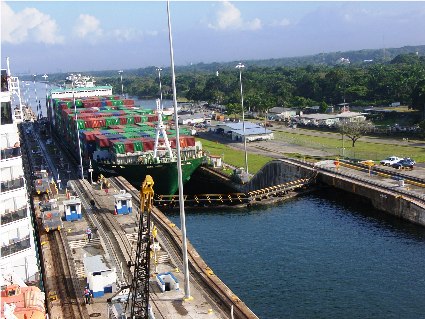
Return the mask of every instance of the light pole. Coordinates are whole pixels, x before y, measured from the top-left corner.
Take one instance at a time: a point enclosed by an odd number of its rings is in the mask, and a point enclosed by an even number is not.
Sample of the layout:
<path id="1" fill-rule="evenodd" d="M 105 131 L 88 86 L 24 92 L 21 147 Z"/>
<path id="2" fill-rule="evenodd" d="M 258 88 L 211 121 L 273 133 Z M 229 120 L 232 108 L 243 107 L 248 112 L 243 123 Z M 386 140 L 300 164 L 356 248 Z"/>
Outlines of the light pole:
<path id="1" fill-rule="evenodd" d="M 81 147 L 79 138 L 78 119 L 78 115 L 76 109 L 76 105 L 74 87 L 74 81 L 75 79 L 73 74 L 71 74 L 72 86 L 72 92 L 74 111 L 75 119 L 77 135 L 77 141 L 79 154 L 80 162 L 80 171 L 81 179 L 84 179 L 83 170 L 82 155 L 81 151 Z"/>
<path id="2" fill-rule="evenodd" d="M 248 176 L 248 161 L 247 154 L 246 141 L 245 130 L 244 103 L 243 96 L 242 77 L 242 70 L 245 66 L 242 64 L 240 63 L 235 67 L 239 69 L 239 73 L 241 97 L 242 118 L 242 127 L 244 144 L 245 162 L 245 171 Z"/>
<path id="3" fill-rule="evenodd" d="M 121 94 L 123 97 L 123 85 L 122 76 L 123 70 L 119 70 L 118 73 L 120 74 L 121 88 Z"/>
<path id="4" fill-rule="evenodd" d="M 91 158 L 89 162 L 89 167 L 88 171 L 90 174 L 91 185 L 92 183 L 93 185 L 93 170 L 91 160 Z"/>
<path id="5" fill-rule="evenodd" d="M 38 75 L 34 74 L 33 75 L 33 83 L 34 87 L 35 99 L 37 112 L 38 114 L 38 107 L 37 102 L 38 100 L 37 95 L 36 84 L 35 85 L 36 76 Z"/>
<path id="6" fill-rule="evenodd" d="M 49 75 L 45 74 L 42 77 L 44 78 L 45 84 L 45 99 L 46 113 L 48 113 L 47 110 L 48 101 L 47 86 L 47 82 L 48 84 L 47 80 L 48 76 Z"/>
<path id="7" fill-rule="evenodd" d="M 156 68 L 157 73 L 158 71 L 159 85 L 160 95 L 161 109 L 162 107 L 162 89 L 161 78 L 161 74 L 162 68 L 158 67 L 159 68 Z"/>

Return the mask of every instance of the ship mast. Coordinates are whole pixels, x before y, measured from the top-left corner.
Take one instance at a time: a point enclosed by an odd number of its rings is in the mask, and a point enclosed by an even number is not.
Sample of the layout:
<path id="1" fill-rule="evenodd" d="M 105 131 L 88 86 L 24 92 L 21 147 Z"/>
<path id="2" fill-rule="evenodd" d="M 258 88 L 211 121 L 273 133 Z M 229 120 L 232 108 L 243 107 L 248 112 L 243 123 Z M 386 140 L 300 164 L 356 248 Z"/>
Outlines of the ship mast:
<path id="1" fill-rule="evenodd" d="M 156 100 L 157 108 L 157 113 L 158 119 L 156 127 L 156 132 L 154 148 L 154 153 L 153 157 L 156 158 L 158 154 L 159 142 L 159 137 L 161 133 L 164 139 L 164 146 L 168 152 L 170 160 L 173 156 L 171 148 L 165 128 L 165 125 L 163 124 L 162 115 L 162 107 L 159 99 Z"/>
<path id="2" fill-rule="evenodd" d="M 172 160 L 173 156 L 171 148 L 165 128 L 162 117 L 163 111 L 162 99 L 161 72 L 162 68 L 157 68 L 159 79 L 159 83 L 160 99 L 156 99 L 156 110 L 158 118 L 157 124 L 156 127 L 156 133 L 154 147 L 154 153 L 153 157 L 157 159 L 159 144 L 159 137 L 161 133 L 163 137 L 166 150 L 168 151 L 169 157 Z"/>

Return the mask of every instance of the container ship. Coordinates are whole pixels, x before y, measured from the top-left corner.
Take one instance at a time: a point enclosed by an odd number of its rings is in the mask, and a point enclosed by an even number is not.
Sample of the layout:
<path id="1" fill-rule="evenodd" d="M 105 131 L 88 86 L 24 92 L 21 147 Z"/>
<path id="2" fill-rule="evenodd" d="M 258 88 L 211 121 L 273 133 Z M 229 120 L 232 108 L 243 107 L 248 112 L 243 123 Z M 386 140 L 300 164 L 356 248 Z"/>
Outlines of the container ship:
<path id="1" fill-rule="evenodd" d="M 151 175 L 155 182 L 155 193 L 164 195 L 175 194 L 178 188 L 178 179 L 176 153 L 176 132 L 171 127 L 172 120 L 171 115 L 164 115 L 161 103 L 158 99 L 156 110 L 143 108 L 135 105 L 134 99 L 127 99 L 112 94 L 112 86 L 96 86 L 92 78 L 79 75 L 69 75 L 64 88 L 56 88 L 51 90 L 48 99 L 47 111 L 52 130 L 74 155 L 87 170 L 93 169 L 94 175 L 113 176 L 123 176 L 136 188 L 140 187 L 146 175 Z M 187 182 L 195 170 L 202 164 L 205 159 L 200 141 L 196 141 L 187 129 L 182 128 L 179 132 L 182 163 L 182 171 L 183 183 Z"/>

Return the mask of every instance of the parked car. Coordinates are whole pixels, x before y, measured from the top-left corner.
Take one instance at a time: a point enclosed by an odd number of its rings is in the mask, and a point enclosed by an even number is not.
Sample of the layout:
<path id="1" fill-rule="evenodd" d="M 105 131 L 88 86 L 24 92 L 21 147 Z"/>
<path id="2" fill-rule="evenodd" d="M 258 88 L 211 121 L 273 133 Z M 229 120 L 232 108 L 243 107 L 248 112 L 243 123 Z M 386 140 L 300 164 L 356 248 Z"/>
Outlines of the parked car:
<path id="1" fill-rule="evenodd" d="M 409 157 L 405 157 L 407 158 L 403 158 L 406 160 L 412 162 L 413 165 L 417 164 L 415 163 L 417 162 Z"/>
<path id="2" fill-rule="evenodd" d="M 412 161 L 404 159 L 403 159 L 398 162 L 391 165 L 394 168 L 399 169 L 406 168 L 413 169 L 414 165 Z"/>
<path id="3" fill-rule="evenodd" d="M 403 159 L 395 156 L 391 156 L 385 159 L 380 161 L 380 164 L 386 166 L 391 166 L 391 165 L 396 163 L 402 160 Z"/>

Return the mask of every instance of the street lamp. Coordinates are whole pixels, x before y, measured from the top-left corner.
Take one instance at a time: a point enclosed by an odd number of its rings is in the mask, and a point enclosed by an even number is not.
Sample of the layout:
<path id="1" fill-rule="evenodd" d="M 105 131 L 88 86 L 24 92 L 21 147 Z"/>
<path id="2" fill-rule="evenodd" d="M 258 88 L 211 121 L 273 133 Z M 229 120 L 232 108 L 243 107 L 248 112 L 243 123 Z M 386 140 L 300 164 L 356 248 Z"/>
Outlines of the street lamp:
<path id="1" fill-rule="evenodd" d="M 242 127 L 244 144 L 245 160 L 245 171 L 248 176 L 248 163 L 247 152 L 246 141 L 245 130 L 244 103 L 243 96 L 242 77 L 242 70 L 245 66 L 243 64 L 239 63 L 236 67 L 238 70 L 239 68 L 239 73 L 241 97 L 242 118 Z"/>
<path id="2" fill-rule="evenodd" d="M 42 77 L 44 78 L 45 84 L 45 96 L 46 102 L 45 100 L 46 106 L 46 113 L 48 113 L 47 110 L 48 101 L 47 86 L 48 80 L 47 82 L 48 75 L 46 74 L 45 73 Z"/>
<path id="3" fill-rule="evenodd" d="M 71 74 L 72 88 L 72 92 L 74 111 L 76 126 L 77 136 L 78 152 L 79 150 L 80 168 L 81 179 L 84 179 L 83 170 L 82 156 L 81 149 L 80 141 L 79 137 L 78 120 L 78 116 L 76 108 L 75 94 L 74 89 L 74 84 L 75 78 L 73 74 Z"/>
<path id="4" fill-rule="evenodd" d="M 121 94 L 123 97 L 123 85 L 122 76 L 123 70 L 119 70 L 118 73 L 120 74 L 121 88 Z"/>
<path id="5" fill-rule="evenodd" d="M 33 74 L 33 81 L 35 96 L 36 108 L 38 112 L 38 107 L 37 103 L 38 99 L 37 96 L 37 92 L 36 88 L 35 81 L 37 75 L 35 74 Z"/>
<path id="6" fill-rule="evenodd" d="M 161 109 L 162 107 L 162 89 L 161 78 L 161 74 L 162 68 L 158 67 L 159 68 L 156 68 L 157 73 L 158 71 L 159 85 L 160 95 Z"/>

